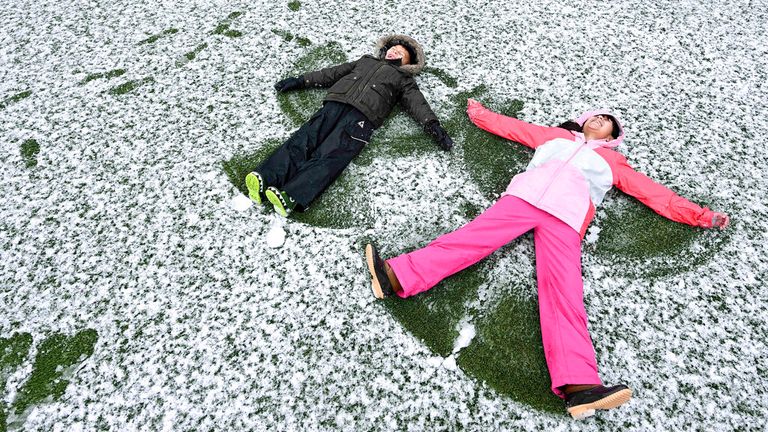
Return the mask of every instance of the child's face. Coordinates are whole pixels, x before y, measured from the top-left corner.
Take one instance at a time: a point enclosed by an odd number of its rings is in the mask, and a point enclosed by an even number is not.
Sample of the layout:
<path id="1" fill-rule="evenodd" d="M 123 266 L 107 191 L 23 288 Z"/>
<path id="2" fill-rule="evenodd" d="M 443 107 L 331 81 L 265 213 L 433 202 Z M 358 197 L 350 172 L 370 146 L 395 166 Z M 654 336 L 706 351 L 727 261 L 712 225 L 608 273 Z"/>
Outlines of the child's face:
<path id="1" fill-rule="evenodd" d="M 410 63 L 410 56 L 406 48 L 401 45 L 395 45 L 387 50 L 385 57 L 388 60 L 400 59 L 403 65 Z"/>
<path id="2" fill-rule="evenodd" d="M 593 139 L 607 139 L 612 136 L 613 123 L 609 115 L 597 115 L 596 116 L 590 117 L 584 124 L 583 128 L 585 132 L 589 131 Z"/>

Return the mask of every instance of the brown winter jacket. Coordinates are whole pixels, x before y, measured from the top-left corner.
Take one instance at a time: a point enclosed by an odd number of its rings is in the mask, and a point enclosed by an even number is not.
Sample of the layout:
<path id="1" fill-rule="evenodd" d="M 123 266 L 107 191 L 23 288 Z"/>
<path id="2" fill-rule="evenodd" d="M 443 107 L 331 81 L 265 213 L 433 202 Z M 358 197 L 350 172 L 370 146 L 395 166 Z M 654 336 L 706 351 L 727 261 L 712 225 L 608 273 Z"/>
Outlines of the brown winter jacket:
<path id="1" fill-rule="evenodd" d="M 377 127 L 381 126 L 397 102 L 418 122 L 423 125 L 437 118 L 415 82 L 414 76 L 424 68 L 425 62 L 422 48 L 414 39 L 403 35 L 391 35 L 380 38 L 376 45 L 376 56 L 366 55 L 355 61 L 304 74 L 304 87 L 330 87 L 324 100 L 345 103 L 351 105 L 360 111 Z M 388 48 L 397 44 L 408 45 L 416 55 L 411 64 L 400 66 L 396 66 L 383 59 Z"/>

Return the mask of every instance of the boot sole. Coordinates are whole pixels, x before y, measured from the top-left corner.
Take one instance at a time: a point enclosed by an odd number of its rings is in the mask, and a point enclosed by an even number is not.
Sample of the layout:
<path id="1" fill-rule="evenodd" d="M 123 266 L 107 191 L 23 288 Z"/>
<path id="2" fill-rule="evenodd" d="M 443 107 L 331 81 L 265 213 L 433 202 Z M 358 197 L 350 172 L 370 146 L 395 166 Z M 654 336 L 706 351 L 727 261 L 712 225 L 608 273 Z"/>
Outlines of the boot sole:
<path id="1" fill-rule="evenodd" d="M 374 265 L 373 245 L 368 244 L 365 251 L 367 264 L 370 273 L 372 278 L 372 290 L 375 297 L 379 299 L 383 299 L 384 295 L 377 277 Z"/>
<path id="2" fill-rule="evenodd" d="M 284 207 L 280 199 L 273 191 L 268 189 L 265 193 L 267 200 L 273 205 L 274 209 L 279 215 L 283 217 L 287 217 L 288 213 Z"/>
<path id="3" fill-rule="evenodd" d="M 631 389 L 623 389 L 611 395 L 591 403 L 575 406 L 567 409 L 568 413 L 572 416 L 573 419 L 580 420 L 595 414 L 595 410 L 601 409 L 602 410 L 613 409 L 629 401 L 632 394 Z"/>
<path id="4" fill-rule="evenodd" d="M 261 186 L 257 176 L 250 172 L 245 179 L 246 186 L 248 190 L 250 199 L 257 204 L 261 204 L 262 200 L 259 191 Z"/>

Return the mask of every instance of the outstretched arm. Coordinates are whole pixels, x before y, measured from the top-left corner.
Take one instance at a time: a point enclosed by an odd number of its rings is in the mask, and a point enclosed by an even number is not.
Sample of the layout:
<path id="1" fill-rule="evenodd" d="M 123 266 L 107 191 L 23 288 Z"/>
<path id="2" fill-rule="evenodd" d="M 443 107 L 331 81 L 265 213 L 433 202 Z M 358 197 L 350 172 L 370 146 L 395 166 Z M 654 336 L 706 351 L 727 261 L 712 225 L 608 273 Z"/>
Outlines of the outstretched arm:
<path id="1" fill-rule="evenodd" d="M 415 82 L 411 79 L 406 81 L 401 94 L 400 103 L 407 113 L 423 126 L 432 121 L 436 121 L 437 117 L 433 111 Z"/>
<path id="2" fill-rule="evenodd" d="M 617 156 L 613 165 L 614 171 L 614 183 L 617 188 L 636 198 L 659 214 L 674 221 L 704 228 L 711 228 L 718 227 L 723 230 L 729 223 L 729 218 L 727 214 L 712 211 L 708 208 L 703 208 L 676 194 L 665 186 L 655 182 L 645 175 L 636 171 L 627 163 L 626 158 L 613 152 Z"/>
<path id="3" fill-rule="evenodd" d="M 513 141 L 518 142 L 531 148 L 535 148 L 544 143 L 555 138 L 560 138 L 573 139 L 573 134 L 569 131 L 561 128 L 541 126 L 532 124 L 507 116 L 496 113 L 488 109 L 478 102 L 472 99 L 468 99 L 467 113 L 471 121 L 480 128 L 494 134 Z"/>
<path id="4" fill-rule="evenodd" d="M 342 64 L 303 74 L 305 88 L 306 87 L 321 87 L 323 88 L 330 87 L 340 79 L 352 72 L 357 62 L 357 61 Z"/>
<path id="5" fill-rule="evenodd" d="M 400 103 L 406 111 L 412 117 L 423 126 L 425 131 L 429 134 L 441 149 L 448 151 L 453 147 L 453 141 L 442 126 L 415 82 L 409 79 L 405 85 L 400 99 Z"/>
<path id="6" fill-rule="evenodd" d="M 357 62 L 350 62 L 334 66 L 315 71 L 306 73 L 302 76 L 286 78 L 275 84 L 275 89 L 280 92 L 311 87 L 319 87 L 324 88 L 329 87 L 344 76 L 352 72 Z"/>

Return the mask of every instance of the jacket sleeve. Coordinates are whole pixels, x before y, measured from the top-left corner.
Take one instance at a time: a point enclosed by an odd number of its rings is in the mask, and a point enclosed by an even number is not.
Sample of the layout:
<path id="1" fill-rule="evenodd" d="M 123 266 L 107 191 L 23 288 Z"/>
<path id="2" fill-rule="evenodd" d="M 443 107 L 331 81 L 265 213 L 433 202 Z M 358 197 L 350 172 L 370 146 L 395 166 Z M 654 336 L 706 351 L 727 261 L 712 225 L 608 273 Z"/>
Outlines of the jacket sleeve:
<path id="1" fill-rule="evenodd" d="M 331 86 L 344 76 L 345 76 L 352 72 L 358 61 L 354 61 L 326 68 L 316 71 L 306 73 L 303 75 L 305 88 L 315 87 L 326 88 Z"/>
<path id="2" fill-rule="evenodd" d="M 480 128 L 494 134 L 513 141 L 518 142 L 534 149 L 544 143 L 555 138 L 560 138 L 573 139 L 574 135 L 569 131 L 563 128 L 542 126 L 528 123 L 514 118 L 496 113 L 484 107 L 469 111 L 468 112 L 471 121 Z"/>
<path id="3" fill-rule="evenodd" d="M 400 103 L 407 113 L 416 120 L 419 124 L 424 125 L 432 120 L 437 120 L 437 117 L 434 113 L 413 79 L 409 79 L 405 81 L 400 101 Z"/>
<path id="4" fill-rule="evenodd" d="M 636 198 L 660 215 L 677 222 L 684 223 L 690 225 L 708 228 L 712 226 L 713 211 L 708 208 L 703 208 L 676 194 L 665 186 L 655 182 L 645 175 L 634 170 L 623 156 L 619 155 L 612 165 L 614 173 L 614 185 L 624 192 Z"/>

